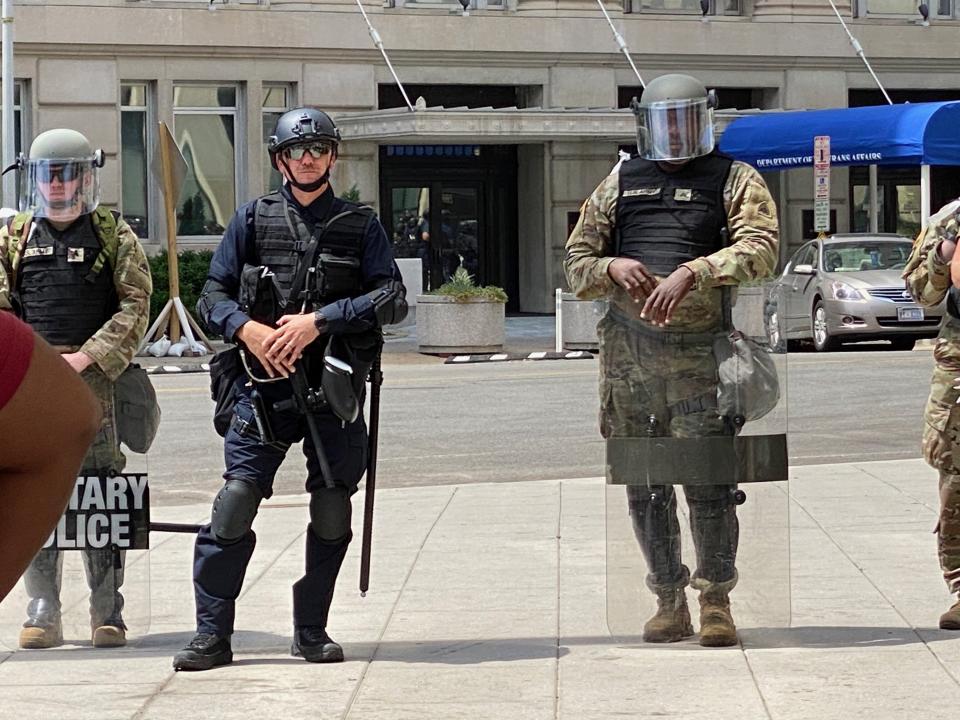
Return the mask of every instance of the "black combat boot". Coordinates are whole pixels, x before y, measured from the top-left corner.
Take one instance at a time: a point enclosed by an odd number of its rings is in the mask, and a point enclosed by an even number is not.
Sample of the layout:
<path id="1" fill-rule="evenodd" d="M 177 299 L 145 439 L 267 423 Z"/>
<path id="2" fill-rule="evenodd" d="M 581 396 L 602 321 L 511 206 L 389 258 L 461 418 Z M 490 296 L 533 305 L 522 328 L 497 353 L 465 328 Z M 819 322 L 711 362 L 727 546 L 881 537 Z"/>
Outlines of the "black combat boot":
<path id="1" fill-rule="evenodd" d="M 173 670 L 207 670 L 216 666 L 230 664 L 233 658 L 230 637 L 221 637 L 211 633 L 197 633 L 185 649 L 176 654 L 173 661 Z"/>
<path id="2" fill-rule="evenodd" d="M 295 629 L 294 637 L 290 653 L 295 657 L 302 657 L 309 662 L 322 663 L 342 662 L 344 658 L 342 647 L 331 639 L 323 627 L 317 626 L 303 626 Z"/>

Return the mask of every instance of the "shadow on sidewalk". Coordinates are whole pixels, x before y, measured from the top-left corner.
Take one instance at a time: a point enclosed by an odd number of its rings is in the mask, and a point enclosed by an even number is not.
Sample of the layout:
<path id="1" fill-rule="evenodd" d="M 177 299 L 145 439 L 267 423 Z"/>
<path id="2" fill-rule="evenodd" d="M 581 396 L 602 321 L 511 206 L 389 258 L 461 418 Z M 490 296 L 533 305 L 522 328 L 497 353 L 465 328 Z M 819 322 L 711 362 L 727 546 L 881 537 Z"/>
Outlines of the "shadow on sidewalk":
<path id="1" fill-rule="evenodd" d="M 742 646 L 747 650 L 793 648 L 815 649 L 820 648 L 872 648 L 924 643 L 931 639 L 944 640 L 955 638 L 957 633 L 951 633 L 934 628 L 831 626 L 801 626 L 790 628 L 748 628 L 740 631 Z"/>

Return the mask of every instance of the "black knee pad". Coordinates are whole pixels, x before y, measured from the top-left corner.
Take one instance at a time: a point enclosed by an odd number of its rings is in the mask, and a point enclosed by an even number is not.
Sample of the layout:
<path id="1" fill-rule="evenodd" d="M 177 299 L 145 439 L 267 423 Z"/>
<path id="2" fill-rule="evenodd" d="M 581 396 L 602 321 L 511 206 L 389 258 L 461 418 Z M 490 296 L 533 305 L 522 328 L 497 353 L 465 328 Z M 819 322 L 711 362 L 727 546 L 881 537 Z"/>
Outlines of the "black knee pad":
<path id="1" fill-rule="evenodd" d="M 340 540 L 351 531 L 352 507 L 350 500 L 350 492 L 346 488 L 336 487 L 315 490 L 311 493 L 310 508 L 311 527 L 314 534 L 320 541 L 329 542 Z"/>
<path id="2" fill-rule="evenodd" d="M 244 480 L 228 479 L 214 500 L 211 517 L 211 531 L 219 543 L 228 544 L 236 542 L 243 538 L 250 529 L 262 498 L 260 491 L 255 484 Z"/>

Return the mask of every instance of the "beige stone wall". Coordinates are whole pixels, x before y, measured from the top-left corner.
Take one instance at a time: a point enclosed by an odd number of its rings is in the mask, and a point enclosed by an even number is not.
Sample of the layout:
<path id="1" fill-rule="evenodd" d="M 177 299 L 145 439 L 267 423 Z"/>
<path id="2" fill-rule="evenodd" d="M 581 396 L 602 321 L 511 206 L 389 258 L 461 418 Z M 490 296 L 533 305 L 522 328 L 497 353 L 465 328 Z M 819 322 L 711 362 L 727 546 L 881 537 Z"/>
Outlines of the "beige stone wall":
<path id="1" fill-rule="evenodd" d="M 119 82 L 148 81 L 155 89 L 157 119 L 172 122 L 172 86 L 179 82 L 237 83 L 244 95 L 238 202 L 257 196 L 263 184 L 260 103 L 263 83 L 288 83 L 299 102 L 322 105 L 334 114 L 375 109 L 378 84 L 393 81 L 355 6 L 350 0 L 309 0 L 273 4 L 230 0 L 207 11 L 208 3 L 153 0 L 19 0 L 15 11 L 16 76 L 28 82 L 26 113 L 31 134 L 60 125 L 80 128 L 108 153 L 102 179 L 105 203 L 119 202 Z M 618 87 L 638 84 L 592 0 L 510 0 L 507 10 L 472 11 L 468 18 L 444 9 L 388 9 L 378 0 L 364 0 L 401 79 L 409 83 L 506 84 L 524 88 L 520 96 L 553 107 L 612 107 L 616 102 Z M 791 108 L 845 107 L 849 89 L 875 86 L 826 3 L 818 0 L 748 0 L 746 17 L 712 17 L 624 14 L 607 4 L 645 80 L 676 71 L 694 73 L 709 86 L 763 88 L 764 105 Z M 521 146 L 519 175 L 521 307 L 525 310 L 551 311 L 553 287 L 563 286 L 562 261 L 567 212 L 574 211 L 615 162 L 616 144 L 583 140 Z M 960 88 L 960 44 L 956 40 L 959 22 L 937 21 L 925 29 L 908 19 L 851 19 L 849 1 L 837 3 L 888 88 Z M 340 192 L 357 184 L 363 201 L 378 205 L 378 147 L 371 142 L 346 142 L 333 181 Z M 794 170 L 785 176 L 781 201 L 785 244 L 799 244 L 801 210 L 812 207 L 812 173 Z M 847 172 L 837 169 L 832 176 L 833 199 L 842 231 L 847 228 Z M 154 199 L 155 243 L 164 236 L 159 195 Z"/>

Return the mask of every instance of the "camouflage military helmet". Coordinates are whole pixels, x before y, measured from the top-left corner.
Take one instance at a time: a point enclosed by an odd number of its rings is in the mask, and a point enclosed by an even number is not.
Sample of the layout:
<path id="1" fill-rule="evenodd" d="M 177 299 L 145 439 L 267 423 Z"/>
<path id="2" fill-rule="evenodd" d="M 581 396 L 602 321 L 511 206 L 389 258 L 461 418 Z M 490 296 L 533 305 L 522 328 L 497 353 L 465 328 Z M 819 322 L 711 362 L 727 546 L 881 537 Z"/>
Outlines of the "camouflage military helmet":
<path id="1" fill-rule="evenodd" d="M 105 163 L 102 149 L 94 150 L 88 139 L 76 130 L 62 128 L 45 131 L 36 137 L 30 147 L 28 158 L 21 157 L 18 163 L 21 171 L 21 209 L 32 212 L 34 216 L 66 221 L 71 220 L 79 215 L 93 212 L 99 204 L 99 169 Z"/>
<path id="2" fill-rule="evenodd" d="M 640 155 L 645 158 L 658 161 L 685 161 L 710 153 L 715 145 L 713 126 L 713 110 L 716 104 L 715 95 L 694 77 L 682 74 L 668 74 L 655 79 L 646 86 L 639 101 L 634 99 L 631 106 L 637 120 L 637 144 Z"/>
<path id="3" fill-rule="evenodd" d="M 318 141 L 330 145 L 333 152 L 337 150 L 341 137 L 339 130 L 328 114 L 314 108 L 302 107 L 287 111 L 278 118 L 273 134 L 269 138 L 267 147 L 273 167 L 277 168 L 277 155 L 285 149 L 298 145 L 305 145 L 313 141 Z"/>

